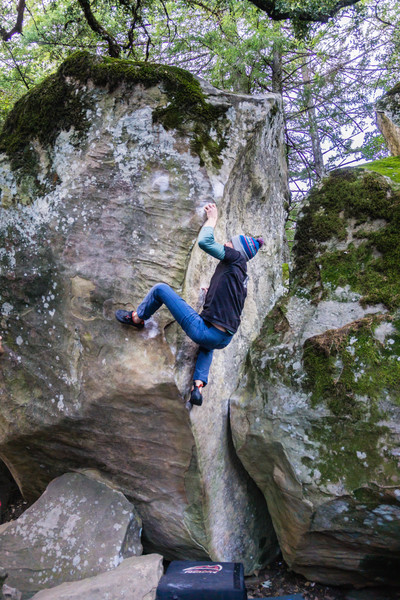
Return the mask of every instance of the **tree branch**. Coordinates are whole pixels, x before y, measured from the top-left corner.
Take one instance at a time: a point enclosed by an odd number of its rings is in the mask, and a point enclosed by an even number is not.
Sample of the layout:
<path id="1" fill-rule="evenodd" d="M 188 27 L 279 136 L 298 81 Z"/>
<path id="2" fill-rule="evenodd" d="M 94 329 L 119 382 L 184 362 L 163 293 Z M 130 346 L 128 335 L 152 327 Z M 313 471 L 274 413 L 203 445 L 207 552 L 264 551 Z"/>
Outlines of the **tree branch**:
<path id="1" fill-rule="evenodd" d="M 91 9 L 90 5 L 89 0 L 78 0 L 79 3 L 84 13 L 87 22 L 90 28 L 108 43 L 109 52 L 110 56 L 114 58 L 118 58 L 121 51 L 121 48 L 113 36 L 98 22 Z"/>
<path id="2" fill-rule="evenodd" d="M 20 76 L 22 81 L 28 91 L 30 88 L 29 84 L 24 75 L 13 54 L 10 47 L 6 44 L 3 44 L 6 48 L 10 55 L 14 65 Z"/>
<path id="3" fill-rule="evenodd" d="M 397 27 L 391 23 L 387 21 L 386 21 L 380 17 L 379 18 L 378 11 L 378 7 L 377 5 L 374 7 L 375 11 L 375 16 L 377 20 L 383 24 L 393 28 L 394 29 Z"/>
<path id="4" fill-rule="evenodd" d="M 338 13 L 343 8 L 355 5 L 362 0 L 338 0 L 334 7 L 330 8 L 329 10 L 321 8 L 315 10 L 304 8 L 300 13 L 295 13 L 289 10 L 282 10 L 276 7 L 276 0 L 248 0 L 253 4 L 268 15 L 273 20 L 277 21 L 296 18 L 297 20 L 305 22 L 313 22 L 326 23 Z"/>
<path id="5" fill-rule="evenodd" d="M 0 27 L 0 35 L 3 41 L 8 41 L 13 35 L 22 33 L 23 22 L 26 0 L 19 0 L 17 7 L 17 17 L 16 22 L 14 26 L 11 30 L 7 32 L 1 25 Z"/>

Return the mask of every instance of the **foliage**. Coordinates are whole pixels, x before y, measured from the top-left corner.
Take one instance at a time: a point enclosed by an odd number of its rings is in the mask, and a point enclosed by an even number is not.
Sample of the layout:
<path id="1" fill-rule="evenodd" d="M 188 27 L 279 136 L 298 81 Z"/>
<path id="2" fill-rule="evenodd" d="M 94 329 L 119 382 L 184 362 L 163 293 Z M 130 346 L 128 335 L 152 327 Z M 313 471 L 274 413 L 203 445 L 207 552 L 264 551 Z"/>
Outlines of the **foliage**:
<path id="1" fill-rule="evenodd" d="M 353 2 L 302 0 L 279 0 L 272 2 L 241 2 L 237 0 L 131 0 L 110 4 L 109 0 L 98 0 L 88 7 L 102 29 L 96 31 L 85 16 L 84 8 L 88 0 L 73 3 L 69 0 L 30 0 L 24 19 L 23 34 L 1 44 L 0 59 L 2 66 L 0 77 L 0 123 L 20 96 L 55 70 L 64 59 L 76 50 L 89 50 L 98 55 L 110 53 L 110 40 L 119 57 L 178 65 L 210 81 L 216 86 L 236 92 L 256 94 L 272 91 L 282 93 L 285 113 L 287 146 L 292 190 L 300 196 L 328 170 L 362 159 L 383 158 L 388 153 L 381 136 L 373 129 L 373 100 L 397 83 L 400 42 L 400 8 L 390 0 Z M 15 16 L 13 5 L 7 3 L 4 7 L 4 27 L 11 28 Z M 297 31 L 301 23 L 307 23 L 307 33 Z M 284 15 L 292 20 L 273 20 Z"/>

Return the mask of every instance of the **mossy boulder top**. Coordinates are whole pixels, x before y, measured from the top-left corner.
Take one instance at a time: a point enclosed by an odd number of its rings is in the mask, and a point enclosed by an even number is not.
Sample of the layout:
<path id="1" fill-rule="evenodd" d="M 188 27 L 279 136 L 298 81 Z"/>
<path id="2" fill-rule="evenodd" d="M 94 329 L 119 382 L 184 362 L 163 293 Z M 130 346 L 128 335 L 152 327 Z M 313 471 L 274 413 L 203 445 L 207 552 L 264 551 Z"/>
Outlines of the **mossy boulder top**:
<path id="1" fill-rule="evenodd" d="M 372 163 L 361 168 L 335 171 L 311 192 L 299 218 L 294 247 L 289 289 L 267 316 L 262 331 L 251 347 L 242 381 L 231 404 L 231 417 L 235 446 L 241 460 L 265 495 L 284 556 L 291 568 L 313 579 L 332 584 L 396 584 L 400 564 L 398 548 L 400 514 L 399 428 L 400 404 L 400 196 L 396 180 L 400 172 L 400 159 L 391 159 L 391 179 L 376 172 L 388 168 L 387 164 Z"/>
<path id="2" fill-rule="evenodd" d="M 45 154 L 52 148 L 61 132 L 70 132 L 69 141 L 76 148 L 83 148 L 88 133 L 93 124 L 93 118 L 100 96 L 109 96 L 118 90 L 120 102 L 128 103 L 138 86 L 145 90 L 153 89 L 153 96 L 158 97 L 158 101 L 152 112 L 152 123 L 160 123 L 167 130 L 174 130 L 178 136 L 189 138 L 191 152 L 199 156 L 201 164 L 208 161 L 217 170 L 222 164 L 221 153 L 226 146 L 230 123 L 225 116 L 230 105 L 221 97 L 215 102 L 210 102 L 198 79 L 183 69 L 170 66 L 99 57 L 80 50 L 70 56 L 53 75 L 48 77 L 19 100 L 9 115 L 0 134 L 0 153 L 6 153 L 19 184 L 32 187 L 42 193 L 50 189 L 54 174 L 48 170 L 38 178 L 38 170 L 44 170 Z"/>

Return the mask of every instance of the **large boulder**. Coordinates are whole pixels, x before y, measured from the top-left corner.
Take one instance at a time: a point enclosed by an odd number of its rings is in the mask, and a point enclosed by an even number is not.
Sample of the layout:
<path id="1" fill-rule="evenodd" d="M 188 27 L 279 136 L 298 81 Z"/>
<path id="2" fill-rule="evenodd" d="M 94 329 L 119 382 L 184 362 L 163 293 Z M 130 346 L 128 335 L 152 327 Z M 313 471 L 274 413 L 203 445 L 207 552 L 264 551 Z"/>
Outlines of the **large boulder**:
<path id="1" fill-rule="evenodd" d="M 26 498 L 37 498 L 50 480 L 66 471 L 92 467 L 133 501 L 143 520 L 145 547 L 173 557 L 243 561 L 248 572 L 274 557 L 278 547 L 263 495 L 240 464 L 233 447 L 228 419 L 228 399 L 239 381 L 240 366 L 269 309 L 282 291 L 281 263 L 285 261 L 284 223 L 287 188 L 280 98 L 272 94 L 257 98 L 221 92 L 178 68 L 91 57 L 85 52 L 71 56 L 53 75 L 19 101 L 0 135 L 1 242 L 0 265 L 1 322 L 6 352 L 0 362 L 1 419 L 0 424 L 0 454 Z M 195 245 L 207 202 L 217 202 L 221 214 L 215 236 L 222 242 L 242 231 L 265 237 L 265 247 L 249 265 L 250 281 L 242 326 L 227 349 L 216 352 L 203 407 L 188 413 L 183 406 L 189 389 L 197 347 L 184 337 L 165 308 L 156 314 L 143 332 L 128 329 L 114 321 L 114 309 L 135 307 L 152 285 L 163 280 L 174 287 L 197 310 L 201 305 L 200 288 L 207 284 L 217 263 Z"/>
<path id="2" fill-rule="evenodd" d="M 292 569 L 311 579 L 330 584 L 398 584 L 400 524 L 399 418 L 400 414 L 400 196 L 397 186 L 386 177 L 362 169 L 335 171 L 312 191 L 299 219 L 297 228 L 290 288 L 269 313 L 260 334 L 251 347 L 240 384 L 231 402 L 231 424 L 236 451 L 245 467 L 265 495 L 285 560 Z"/>
<path id="3" fill-rule="evenodd" d="M 390 90 L 381 98 L 377 102 L 375 106 L 377 120 L 377 124 L 387 142 L 390 152 L 393 156 L 400 156 L 400 84 L 398 84 Z"/>
<path id="4" fill-rule="evenodd" d="M 32 600 L 142 600 L 154 600 L 156 596 L 156 590 L 160 579 L 163 573 L 162 556 L 154 554 L 144 556 L 128 558 L 121 563 L 117 568 L 102 574 L 76 582 L 68 582 L 51 589 L 44 590 L 35 595 Z"/>
<path id="5" fill-rule="evenodd" d="M 7 585 L 22 592 L 24 600 L 30 597 L 39 590 L 56 586 L 66 581 L 80 580 L 117 567 L 124 558 L 140 555 L 142 551 L 140 538 L 141 532 L 141 523 L 132 505 L 121 492 L 112 489 L 103 483 L 79 473 L 62 475 L 52 482 L 41 497 L 15 521 L 11 522 L 0 534 L 0 564 L 7 574 Z"/>

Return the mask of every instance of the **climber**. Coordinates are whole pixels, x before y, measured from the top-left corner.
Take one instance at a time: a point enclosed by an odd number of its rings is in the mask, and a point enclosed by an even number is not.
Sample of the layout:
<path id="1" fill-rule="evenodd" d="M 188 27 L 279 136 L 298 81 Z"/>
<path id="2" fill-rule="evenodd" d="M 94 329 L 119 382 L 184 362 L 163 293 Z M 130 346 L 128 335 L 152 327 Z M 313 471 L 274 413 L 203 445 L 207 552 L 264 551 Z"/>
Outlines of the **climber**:
<path id="1" fill-rule="evenodd" d="M 209 203 L 205 207 L 207 219 L 199 235 L 198 243 L 201 249 L 220 261 L 210 282 L 202 311 L 200 315 L 193 309 L 165 283 L 155 285 L 135 311 L 117 310 L 115 316 L 119 322 L 142 329 L 145 321 L 164 303 L 187 335 L 200 346 L 194 371 L 190 403 L 198 406 L 202 404 L 202 388 L 206 386 L 214 349 L 224 349 L 230 342 L 240 323 L 240 318 L 247 292 L 247 261 L 254 257 L 264 242 L 261 238 L 237 235 L 223 245 L 214 241 L 214 230 L 218 217 L 216 204 Z"/>

